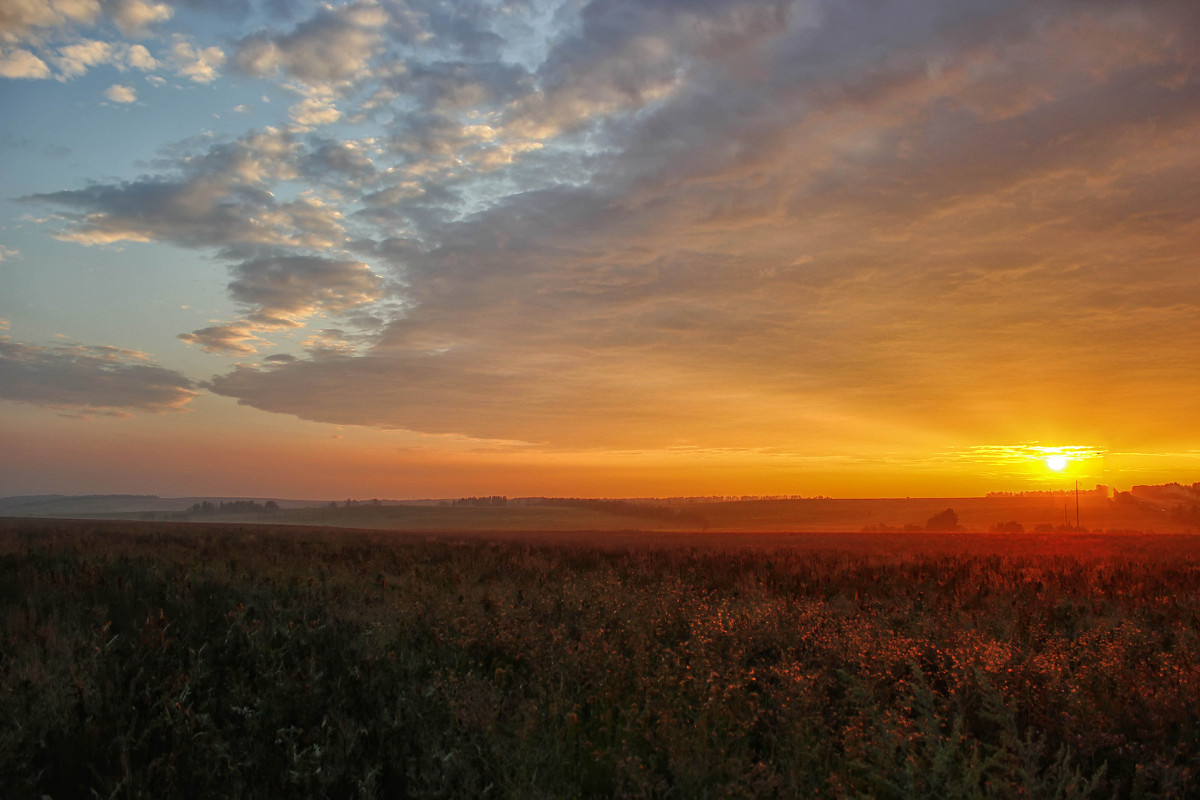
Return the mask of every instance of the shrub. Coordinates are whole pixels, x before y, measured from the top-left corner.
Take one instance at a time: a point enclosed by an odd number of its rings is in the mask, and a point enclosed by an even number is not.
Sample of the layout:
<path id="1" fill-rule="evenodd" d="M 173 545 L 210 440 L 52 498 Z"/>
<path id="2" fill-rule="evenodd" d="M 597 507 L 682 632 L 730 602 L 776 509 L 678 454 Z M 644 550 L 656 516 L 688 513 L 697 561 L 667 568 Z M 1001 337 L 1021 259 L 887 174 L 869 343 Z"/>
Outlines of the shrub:
<path id="1" fill-rule="evenodd" d="M 927 531 L 936 532 L 949 532 L 961 530 L 961 526 L 959 526 L 957 513 L 951 508 L 948 508 L 943 511 L 936 514 L 929 518 L 925 526 Z"/>

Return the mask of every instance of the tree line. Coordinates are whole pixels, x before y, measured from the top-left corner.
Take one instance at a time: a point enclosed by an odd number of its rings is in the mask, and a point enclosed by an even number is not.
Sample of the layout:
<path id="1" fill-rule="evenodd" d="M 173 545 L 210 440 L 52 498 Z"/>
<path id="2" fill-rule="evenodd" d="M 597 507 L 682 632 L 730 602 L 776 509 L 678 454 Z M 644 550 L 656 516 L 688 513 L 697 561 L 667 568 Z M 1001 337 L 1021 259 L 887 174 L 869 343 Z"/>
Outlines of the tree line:
<path id="1" fill-rule="evenodd" d="M 262 503 L 252 500 L 244 500 L 222 501 L 215 503 L 208 500 L 195 503 L 189 509 L 189 514 L 196 515 L 237 514 L 252 513 L 269 513 L 278 512 L 280 508 L 275 500 L 268 500 Z"/>

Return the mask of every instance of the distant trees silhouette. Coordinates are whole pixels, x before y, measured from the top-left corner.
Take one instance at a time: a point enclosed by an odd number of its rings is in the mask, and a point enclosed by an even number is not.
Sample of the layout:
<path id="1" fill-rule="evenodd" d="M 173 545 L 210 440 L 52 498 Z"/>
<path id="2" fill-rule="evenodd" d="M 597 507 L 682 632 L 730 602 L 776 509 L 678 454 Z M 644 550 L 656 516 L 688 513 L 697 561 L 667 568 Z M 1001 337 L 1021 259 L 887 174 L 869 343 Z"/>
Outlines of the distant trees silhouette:
<path id="1" fill-rule="evenodd" d="M 270 513 L 277 512 L 281 509 L 275 500 L 269 500 L 262 504 L 252 500 L 243 500 L 223 501 L 216 503 L 206 501 L 194 503 L 189 510 L 190 515 L 241 514 L 250 513 Z"/>
<path id="2" fill-rule="evenodd" d="M 933 532 L 955 531 L 962 530 L 958 522 L 958 515 L 951 507 L 934 515 L 927 520 L 926 525 L 926 530 Z"/>
<path id="3" fill-rule="evenodd" d="M 581 508 L 637 518 L 694 524 L 706 530 L 709 522 L 704 516 L 697 512 L 675 507 L 613 499 L 567 498 L 544 498 L 538 505 Z"/>
<path id="4" fill-rule="evenodd" d="M 447 502 L 443 500 L 442 505 L 483 507 L 507 506 L 508 502 L 507 496 L 486 496 L 484 497 L 466 497 Z"/>

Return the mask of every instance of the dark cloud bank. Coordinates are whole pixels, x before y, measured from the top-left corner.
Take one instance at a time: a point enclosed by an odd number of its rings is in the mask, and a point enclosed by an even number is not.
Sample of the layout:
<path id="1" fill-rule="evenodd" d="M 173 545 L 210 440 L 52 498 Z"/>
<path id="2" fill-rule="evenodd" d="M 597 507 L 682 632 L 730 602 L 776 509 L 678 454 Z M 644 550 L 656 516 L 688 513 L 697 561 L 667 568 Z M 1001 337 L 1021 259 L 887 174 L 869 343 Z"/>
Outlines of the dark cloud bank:
<path id="1" fill-rule="evenodd" d="M 182 336 L 207 350 L 250 357 L 263 348 L 261 334 L 322 315 L 339 321 L 300 352 L 265 354 L 211 380 L 209 389 L 254 407 L 314 420 L 518 440 L 557 446 L 671 446 L 693 438 L 731 446 L 796 446 L 833 424 L 856 425 L 878 413 L 917 427 L 970 427 L 982 420 L 1036 414 L 1076 422 L 1080 411 L 1045 395 L 1060 384 L 1100 393 L 1084 423 L 1100 431 L 1129 409 L 1121 395 L 1145 384 L 1159 387 L 1147 400 L 1164 421 L 1186 423 L 1184 396 L 1198 387 L 1170 353 L 1195 352 L 1200 163 L 1200 14 L 1191 3 L 844 2 L 702 3 L 595 1 L 524 26 L 487 5 L 350 4 L 244 37 L 231 64 L 248 77 L 289 79 L 348 118 L 370 121 L 378 135 L 350 139 L 302 126 L 259 131 L 185 156 L 160 175 L 36 197 L 61 209 L 59 236 L 88 244 L 154 240 L 216 251 L 230 260 L 230 294 L 245 317 Z M 774 414 L 776 434 L 754 417 Z M 831 402 L 848 416 L 830 423 Z"/>
<path id="2" fill-rule="evenodd" d="M 59 345 L 55 346 L 32 346 L 13 341 L 7 336 L 0 336 L 0 398 L 86 414 L 93 413 L 122 415 L 134 411 L 160 413 L 180 410 L 198 393 L 192 381 L 178 372 L 156 365 L 141 353 L 105 346 Z"/>

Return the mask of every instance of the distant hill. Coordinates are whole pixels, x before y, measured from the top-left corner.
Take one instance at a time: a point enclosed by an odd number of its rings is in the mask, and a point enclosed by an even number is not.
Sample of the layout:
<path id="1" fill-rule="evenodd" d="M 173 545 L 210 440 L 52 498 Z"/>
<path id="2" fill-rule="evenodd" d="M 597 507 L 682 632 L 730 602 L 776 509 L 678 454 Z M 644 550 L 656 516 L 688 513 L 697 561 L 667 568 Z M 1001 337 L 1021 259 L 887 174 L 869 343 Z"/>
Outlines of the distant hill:
<path id="1" fill-rule="evenodd" d="M 164 510 L 178 505 L 166 503 L 163 499 L 153 495 L 71 495 L 51 494 L 0 498 L 0 513 L 9 516 L 52 516 L 68 512 L 87 513 L 133 513 L 144 510 Z"/>
<path id="2" fill-rule="evenodd" d="M 960 529 L 971 532 L 1061 530 L 1075 527 L 1076 507 L 1074 495 L 993 495 L 985 497 L 951 498 L 834 499 L 830 498 L 715 499 L 699 502 L 689 499 L 590 500 L 574 498 L 462 498 L 458 500 L 386 501 L 321 501 L 268 498 L 194 497 L 165 498 L 151 495 L 46 495 L 0 498 L 0 516 L 91 519 L 134 519 L 283 524 L 418 531 L 464 531 L 507 530 L 544 531 L 593 530 L 787 532 L 838 532 L 924 530 L 930 519 L 953 508 Z M 1079 526 L 1092 531 L 1200 532 L 1200 507 L 1193 501 L 1195 486 L 1168 484 L 1161 487 L 1138 487 L 1135 492 L 1117 492 L 1111 499 L 1098 492 L 1081 492 L 1079 499 Z"/>
<path id="3" fill-rule="evenodd" d="M 17 517 L 100 518 L 120 519 L 125 518 L 158 518 L 185 513 L 196 503 L 210 502 L 218 505 L 222 502 L 232 502 L 251 498 L 207 497 L 182 497 L 166 498 L 153 495 L 69 495 L 54 494 L 7 497 L 0 498 L 0 516 Z M 321 504 L 321 501 L 256 498 L 260 502 L 269 499 L 274 499 L 280 508 L 299 508 Z"/>

